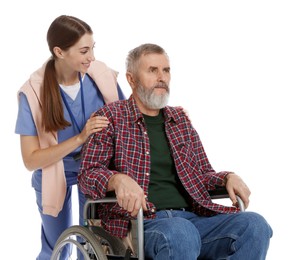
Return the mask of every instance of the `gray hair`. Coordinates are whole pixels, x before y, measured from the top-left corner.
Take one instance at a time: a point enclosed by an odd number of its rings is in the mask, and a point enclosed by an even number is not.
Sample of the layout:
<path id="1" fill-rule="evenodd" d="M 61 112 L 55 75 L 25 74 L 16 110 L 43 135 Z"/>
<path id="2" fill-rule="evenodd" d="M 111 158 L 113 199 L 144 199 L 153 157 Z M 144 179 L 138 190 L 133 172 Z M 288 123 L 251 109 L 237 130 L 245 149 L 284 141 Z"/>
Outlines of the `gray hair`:
<path id="1" fill-rule="evenodd" d="M 143 44 L 131 50 L 128 54 L 126 61 L 126 71 L 135 74 L 137 70 L 137 68 L 139 64 L 139 59 L 140 59 L 142 55 L 153 54 L 165 54 L 168 58 L 168 56 L 164 49 L 158 45 L 149 43 L 145 43 L 147 44 Z"/>

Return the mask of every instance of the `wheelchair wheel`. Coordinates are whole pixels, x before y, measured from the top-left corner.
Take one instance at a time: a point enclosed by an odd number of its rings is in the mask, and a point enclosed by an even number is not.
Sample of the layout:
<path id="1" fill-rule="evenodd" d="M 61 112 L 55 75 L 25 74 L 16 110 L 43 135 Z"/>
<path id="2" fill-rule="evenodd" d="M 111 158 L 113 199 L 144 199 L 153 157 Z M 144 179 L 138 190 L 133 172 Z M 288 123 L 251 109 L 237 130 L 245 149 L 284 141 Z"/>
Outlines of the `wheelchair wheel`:
<path id="1" fill-rule="evenodd" d="M 118 238 L 111 235 L 101 227 L 97 226 L 91 226 L 90 228 L 97 238 L 103 249 L 103 250 L 106 254 L 107 255 L 120 255 L 124 256 L 127 250 L 122 241 Z"/>
<path id="2" fill-rule="evenodd" d="M 60 236 L 55 245 L 51 258 L 51 260 L 59 260 L 63 249 L 67 246 L 75 246 L 81 256 L 84 257 L 80 259 L 89 260 L 93 259 L 96 260 L 107 260 L 106 254 L 104 252 L 97 238 L 88 228 L 81 226 L 72 226 L 64 231 Z"/>

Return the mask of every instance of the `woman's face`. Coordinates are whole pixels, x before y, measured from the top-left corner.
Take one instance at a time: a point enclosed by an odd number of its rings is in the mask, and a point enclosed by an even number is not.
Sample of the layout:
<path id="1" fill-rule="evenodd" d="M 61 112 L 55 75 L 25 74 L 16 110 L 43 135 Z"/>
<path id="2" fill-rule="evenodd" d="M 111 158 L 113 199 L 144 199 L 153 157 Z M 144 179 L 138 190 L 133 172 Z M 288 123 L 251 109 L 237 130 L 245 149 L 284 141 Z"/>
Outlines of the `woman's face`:
<path id="1" fill-rule="evenodd" d="M 83 73 L 86 73 L 89 67 L 91 62 L 95 60 L 94 54 L 94 50 L 95 44 L 92 34 L 84 34 L 80 39 L 75 45 L 71 47 L 66 51 L 63 52 L 63 59 L 66 65 L 73 70 L 76 71 Z"/>

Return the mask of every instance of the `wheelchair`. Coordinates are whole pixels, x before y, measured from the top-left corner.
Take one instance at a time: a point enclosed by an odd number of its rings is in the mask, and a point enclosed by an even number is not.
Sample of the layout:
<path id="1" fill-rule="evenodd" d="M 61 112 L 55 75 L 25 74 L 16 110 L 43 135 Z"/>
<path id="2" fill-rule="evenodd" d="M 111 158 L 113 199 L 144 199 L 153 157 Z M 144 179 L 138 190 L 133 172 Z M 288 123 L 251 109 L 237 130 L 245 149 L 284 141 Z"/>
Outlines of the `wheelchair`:
<path id="1" fill-rule="evenodd" d="M 111 235 L 101 227 L 100 221 L 96 215 L 96 205 L 102 203 L 116 203 L 117 201 L 115 197 L 108 197 L 96 200 L 88 199 L 87 200 L 84 206 L 83 214 L 84 218 L 84 226 L 74 225 L 67 229 L 61 234 L 56 243 L 50 260 L 59 260 L 64 249 L 68 250 L 68 248 L 76 248 L 79 256 L 82 255 L 81 259 L 88 260 L 144 260 L 143 213 L 142 209 L 140 209 L 136 219 L 130 221 L 130 230 L 128 236 L 123 239 L 115 237 Z M 222 199 L 229 198 L 227 191 L 224 187 L 218 187 L 214 190 L 208 191 L 212 199 Z M 238 204 L 241 211 L 246 211 L 243 202 L 239 196 L 237 196 Z"/>

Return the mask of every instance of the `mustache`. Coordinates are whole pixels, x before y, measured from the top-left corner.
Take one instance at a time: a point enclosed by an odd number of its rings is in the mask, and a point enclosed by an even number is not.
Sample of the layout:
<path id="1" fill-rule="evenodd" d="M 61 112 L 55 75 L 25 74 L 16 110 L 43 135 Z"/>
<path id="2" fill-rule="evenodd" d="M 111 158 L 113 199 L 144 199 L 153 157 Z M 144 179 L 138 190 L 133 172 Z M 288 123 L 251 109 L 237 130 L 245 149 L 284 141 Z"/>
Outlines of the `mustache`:
<path id="1" fill-rule="evenodd" d="M 152 87 L 155 88 L 163 88 L 167 90 L 168 91 L 169 91 L 169 87 L 167 83 L 163 82 L 160 82 L 158 83 Z"/>

